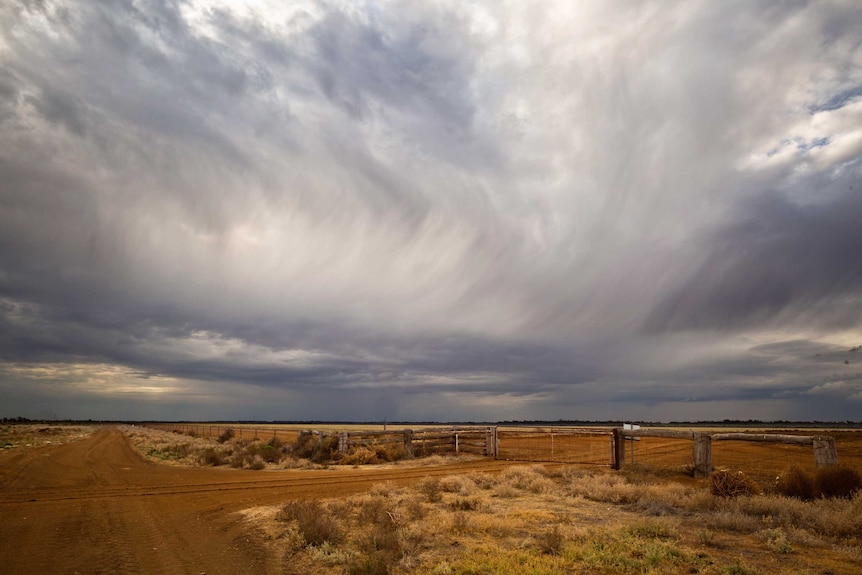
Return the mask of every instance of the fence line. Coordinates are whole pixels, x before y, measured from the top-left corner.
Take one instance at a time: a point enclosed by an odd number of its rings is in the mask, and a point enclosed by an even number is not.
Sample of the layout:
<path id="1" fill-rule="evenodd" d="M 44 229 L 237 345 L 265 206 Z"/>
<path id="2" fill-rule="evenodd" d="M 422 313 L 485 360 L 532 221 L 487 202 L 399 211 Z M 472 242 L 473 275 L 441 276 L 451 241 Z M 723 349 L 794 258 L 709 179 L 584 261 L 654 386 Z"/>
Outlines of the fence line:
<path id="1" fill-rule="evenodd" d="M 469 453 L 492 456 L 496 453 L 494 428 L 486 427 L 447 427 L 378 431 L 373 430 L 340 432 L 330 431 L 295 430 L 266 427 L 226 426 L 179 423 L 146 423 L 141 425 L 160 430 L 208 438 L 218 438 L 230 428 L 238 439 L 262 439 L 277 438 L 291 443 L 305 434 L 328 435 L 338 435 L 338 451 L 343 454 L 356 447 L 392 444 L 401 444 L 409 455 L 428 455 L 436 453 Z"/>
<path id="2" fill-rule="evenodd" d="M 438 427 L 419 429 L 317 432 L 260 426 L 234 426 L 181 423 L 144 423 L 146 427 L 202 437 L 218 438 L 230 428 L 238 439 L 262 439 L 277 438 L 286 442 L 294 442 L 304 433 L 338 436 L 338 451 L 344 455 L 357 447 L 392 444 L 401 444 L 408 455 L 417 456 L 439 453 L 472 453 L 501 459 L 603 465 L 618 469 L 626 464 L 626 443 L 630 443 L 631 456 L 635 454 L 635 440 L 646 438 L 681 440 L 678 445 L 645 441 L 638 450 L 643 457 L 667 461 L 691 454 L 686 464 L 692 464 L 695 477 L 706 477 L 713 470 L 713 442 L 733 442 L 764 443 L 813 448 L 814 466 L 821 467 L 837 464 L 837 453 L 834 438 L 829 436 L 723 432 L 699 432 L 691 430 L 551 427 L 543 428 L 485 427 Z M 769 460 L 760 455 L 759 463 Z M 774 458 L 787 456 L 775 454 Z"/>
<path id="3" fill-rule="evenodd" d="M 635 430 L 623 429 L 614 429 L 615 445 L 614 467 L 618 469 L 625 464 L 625 440 L 631 438 L 651 437 L 692 440 L 692 460 L 694 475 L 698 477 L 705 477 L 711 473 L 713 468 L 712 441 L 737 441 L 806 446 L 812 446 L 815 466 L 823 467 L 837 464 L 837 453 L 834 438 L 827 436 L 811 436 L 776 434 L 732 433 L 717 433 L 674 430 L 640 429 Z"/>

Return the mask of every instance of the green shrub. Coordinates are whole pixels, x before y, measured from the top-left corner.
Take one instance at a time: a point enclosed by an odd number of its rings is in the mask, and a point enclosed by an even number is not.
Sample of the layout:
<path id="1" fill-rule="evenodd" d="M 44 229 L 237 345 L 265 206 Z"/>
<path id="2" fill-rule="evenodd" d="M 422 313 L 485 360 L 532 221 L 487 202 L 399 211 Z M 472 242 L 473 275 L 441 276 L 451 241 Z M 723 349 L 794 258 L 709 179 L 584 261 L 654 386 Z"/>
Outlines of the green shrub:
<path id="1" fill-rule="evenodd" d="M 783 529 L 778 528 L 762 530 L 762 535 L 768 548 L 778 553 L 785 554 L 791 553 L 794 550 L 787 539 L 787 536 Z"/>
<path id="2" fill-rule="evenodd" d="M 822 497 L 829 498 L 840 498 L 851 499 L 856 492 L 862 488 L 862 476 L 853 468 L 846 466 L 831 466 L 818 469 L 815 476 L 815 489 L 817 494 Z"/>

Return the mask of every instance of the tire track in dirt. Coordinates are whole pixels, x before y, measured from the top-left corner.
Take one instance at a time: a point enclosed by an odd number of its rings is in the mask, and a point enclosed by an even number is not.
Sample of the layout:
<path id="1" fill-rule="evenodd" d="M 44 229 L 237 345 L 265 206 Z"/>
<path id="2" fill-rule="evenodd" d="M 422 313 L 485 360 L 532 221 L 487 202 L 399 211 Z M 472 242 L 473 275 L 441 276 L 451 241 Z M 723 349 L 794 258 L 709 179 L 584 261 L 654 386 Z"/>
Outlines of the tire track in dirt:
<path id="1" fill-rule="evenodd" d="M 267 480 L 209 483 L 198 483 L 174 486 L 134 487 L 107 487 L 96 490 L 30 490 L 14 492 L 0 496 L 0 504 L 12 502 L 61 501 L 100 499 L 120 497 L 138 497 L 195 494 L 214 492 L 285 489 L 288 497 L 295 492 L 304 492 L 311 490 L 320 495 L 326 496 L 325 487 L 346 487 L 351 484 L 364 485 L 370 482 L 379 483 L 388 481 L 399 482 L 417 481 L 426 477 L 447 475 L 470 472 L 495 472 L 511 466 L 511 462 L 494 462 L 493 466 L 481 462 L 467 466 L 450 466 L 435 468 L 417 468 L 392 471 L 376 471 L 368 474 L 350 473 L 333 473 L 331 477 L 318 475 L 306 477 L 283 478 Z M 290 473 L 311 473 L 303 471 L 293 471 Z"/>
<path id="2" fill-rule="evenodd" d="M 280 572 L 282 566 L 236 511 L 250 507 L 275 504 L 292 498 L 337 497 L 367 490 L 374 484 L 387 481 L 407 485 L 425 477 L 480 471 L 498 471 L 514 463 L 489 460 L 479 460 L 438 467 L 367 469 L 294 470 L 261 472 L 198 468 L 178 468 L 145 461 L 119 430 L 105 429 L 84 440 L 63 445 L 28 450 L 0 459 L 0 569 L 0 573 L 31 574 L 110 574 L 129 575 L 149 573 L 263 574 Z"/>

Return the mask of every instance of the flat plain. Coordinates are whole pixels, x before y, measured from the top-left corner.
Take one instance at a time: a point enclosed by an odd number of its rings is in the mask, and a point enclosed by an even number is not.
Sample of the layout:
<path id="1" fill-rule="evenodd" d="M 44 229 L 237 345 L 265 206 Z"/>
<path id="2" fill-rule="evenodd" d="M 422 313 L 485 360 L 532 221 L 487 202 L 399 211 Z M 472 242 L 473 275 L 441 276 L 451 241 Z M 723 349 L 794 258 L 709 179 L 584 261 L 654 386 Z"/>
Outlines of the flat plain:
<path id="1" fill-rule="evenodd" d="M 801 501 L 769 494 L 728 499 L 711 495 L 708 480 L 696 480 L 680 472 L 675 454 L 679 446 L 671 442 L 635 445 L 635 464 L 616 472 L 597 465 L 535 464 L 478 457 L 436 457 L 374 466 L 308 465 L 293 469 L 251 470 L 164 464 L 131 439 L 141 431 L 134 428 L 33 427 L 28 430 L 14 426 L 4 431 L 5 444 L 17 446 L 0 451 L 0 573 L 241 573 L 400 574 L 559 573 L 856 574 L 862 561 L 862 499 Z M 809 463 L 811 450 L 764 452 L 759 444 L 741 460 L 755 468 L 764 460 L 776 468 Z M 839 461 L 859 470 L 862 432 L 832 432 L 838 439 Z M 330 540 L 312 541 L 302 522 L 302 505 L 312 505 L 313 515 L 328 525 Z M 153 430 L 166 442 L 192 438 Z M 216 441 L 194 438 L 203 445 Z"/>

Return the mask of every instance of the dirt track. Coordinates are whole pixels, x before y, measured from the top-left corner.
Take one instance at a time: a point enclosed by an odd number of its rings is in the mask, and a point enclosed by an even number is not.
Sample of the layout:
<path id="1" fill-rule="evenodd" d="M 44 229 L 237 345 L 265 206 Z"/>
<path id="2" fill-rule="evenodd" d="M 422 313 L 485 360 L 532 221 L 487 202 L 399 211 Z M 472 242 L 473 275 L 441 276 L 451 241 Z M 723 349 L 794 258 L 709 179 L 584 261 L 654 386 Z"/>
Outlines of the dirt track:
<path id="1" fill-rule="evenodd" d="M 362 491 L 379 482 L 411 483 L 425 476 L 497 470 L 509 464 L 488 459 L 434 468 L 346 469 L 311 471 L 260 472 L 199 468 L 178 468 L 149 462 L 133 449 L 119 429 L 102 429 L 88 439 L 65 445 L 24 450 L 6 455 L 0 461 L 0 573 L 17 574 L 206 574 L 281 573 L 283 568 L 236 511 L 254 506 L 278 503 L 293 498 L 340 496 Z"/>

